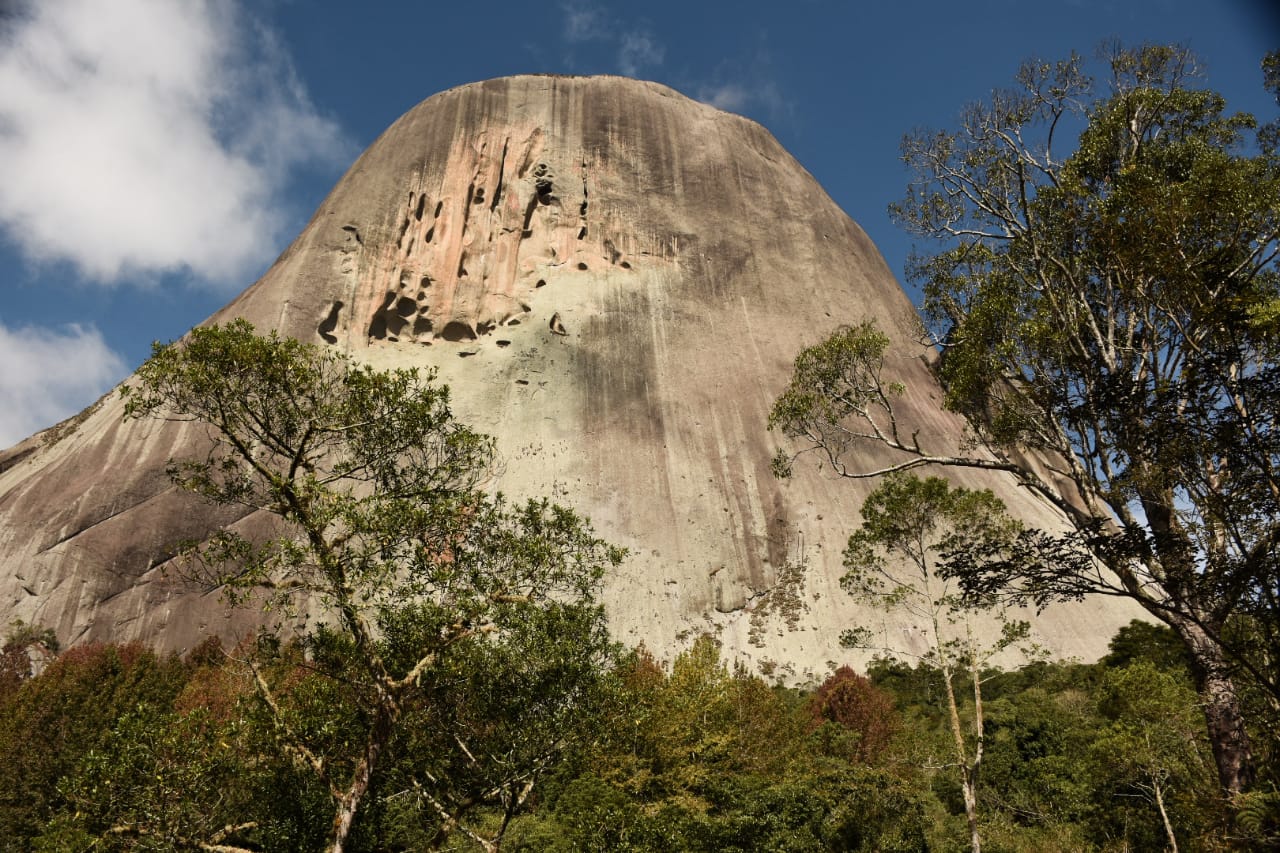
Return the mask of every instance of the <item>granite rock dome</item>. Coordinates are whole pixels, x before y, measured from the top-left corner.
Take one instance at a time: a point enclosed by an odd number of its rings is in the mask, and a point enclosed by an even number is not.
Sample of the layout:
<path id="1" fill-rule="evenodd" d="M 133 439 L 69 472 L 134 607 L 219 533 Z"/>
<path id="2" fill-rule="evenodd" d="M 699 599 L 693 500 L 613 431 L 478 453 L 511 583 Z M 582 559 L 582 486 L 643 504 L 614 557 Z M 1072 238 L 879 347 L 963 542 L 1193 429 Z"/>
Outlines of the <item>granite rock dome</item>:
<path id="1" fill-rule="evenodd" d="M 925 435 L 958 445 L 963 423 L 942 409 L 926 351 L 915 343 L 913 308 L 868 237 L 762 126 L 650 83 L 612 77 L 523 76 L 462 86 L 431 97 L 400 118 L 351 166 L 302 233 L 263 277 L 208 322 L 238 318 L 384 366 L 434 366 L 452 389 L 458 415 L 497 438 L 503 461 L 498 487 L 514 497 L 549 495 L 588 514 L 604 536 L 631 549 L 628 563 L 608 582 L 605 599 L 617 637 L 668 654 L 702 632 L 718 634 L 729 652 L 764 670 L 799 680 L 824 676 L 831 662 L 848 660 L 837 636 L 851 624 L 871 625 L 910 645 L 922 628 L 860 609 L 840 590 L 841 552 L 869 483 L 840 481 L 806 465 L 785 483 L 770 475 L 770 458 L 781 437 L 766 431 L 768 407 L 786 384 L 795 354 L 839 324 L 873 318 L 895 339 L 887 370 L 909 387 L 900 416 Z M 255 613 L 227 610 L 216 594 L 188 588 L 168 569 L 175 542 L 230 524 L 250 529 L 263 520 L 203 506 L 170 487 L 164 464 L 205 438 L 195 425 L 122 422 L 119 399 L 110 395 L 81 415 L 0 454 L 0 619 L 22 618 L 54 628 L 63 642 L 138 639 L 181 650 L 211 631 L 232 638 L 250 629 Z M 1094 601 L 1052 608 L 1034 619 L 1039 640 L 1059 655 L 1098 656 L 1115 630 L 1137 614 L 1123 603 Z M 957 471 L 957 483 L 993 487 L 1026 521 L 1056 526 L 1054 513 L 999 476 Z"/>

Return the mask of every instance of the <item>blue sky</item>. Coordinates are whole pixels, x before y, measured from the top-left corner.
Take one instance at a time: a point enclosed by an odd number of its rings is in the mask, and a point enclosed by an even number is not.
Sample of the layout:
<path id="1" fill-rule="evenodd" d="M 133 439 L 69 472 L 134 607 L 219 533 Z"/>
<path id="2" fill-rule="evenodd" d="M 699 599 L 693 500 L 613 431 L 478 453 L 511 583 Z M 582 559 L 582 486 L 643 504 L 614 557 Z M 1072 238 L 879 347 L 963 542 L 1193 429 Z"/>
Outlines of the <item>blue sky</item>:
<path id="1" fill-rule="evenodd" d="M 1259 63 L 1266 50 L 1280 48 L 1280 5 L 1271 0 L 1093 0 L 870 3 L 851 0 L 590 2 L 391 3 L 284 0 L 0 0 L 0 448 L 79 410 L 142 362 L 152 341 L 176 338 L 251 284 L 297 233 L 355 156 L 405 110 L 438 91 L 472 81 L 518 73 L 622 74 L 659 81 L 699 99 L 748 116 L 767 126 L 874 240 L 899 274 L 911 243 L 888 219 L 885 207 L 901 195 L 908 177 L 897 159 L 898 141 L 912 127 L 949 127 L 963 105 L 1008 82 L 1022 59 L 1092 55 L 1102 40 L 1187 43 L 1203 61 L 1206 84 L 1226 94 L 1229 105 L 1271 120 L 1277 108 L 1262 89 Z"/>

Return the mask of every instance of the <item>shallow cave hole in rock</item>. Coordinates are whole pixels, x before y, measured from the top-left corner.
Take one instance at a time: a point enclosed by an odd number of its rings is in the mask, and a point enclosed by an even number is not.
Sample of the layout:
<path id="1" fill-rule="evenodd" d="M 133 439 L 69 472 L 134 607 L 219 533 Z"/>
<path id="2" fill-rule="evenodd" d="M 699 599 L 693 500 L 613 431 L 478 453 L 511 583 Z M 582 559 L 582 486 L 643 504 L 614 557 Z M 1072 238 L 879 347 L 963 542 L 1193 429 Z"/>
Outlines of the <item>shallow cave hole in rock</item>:
<path id="1" fill-rule="evenodd" d="M 421 340 L 425 336 L 429 336 L 432 331 L 433 327 L 432 321 L 427 317 L 420 315 L 414 319 L 412 330 L 414 337 Z M 430 343 L 429 339 L 422 342 Z"/>
<path id="2" fill-rule="evenodd" d="M 538 279 L 535 284 L 535 288 L 540 288 L 545 287 L 547 283 L 545 279 Z"/>
<path id="3" fill-rule="evenodd" d="M 553 199 L 553 191 L 554 187 L 551 173 L 546 164 L 540 163 L 533 169 L 533 173 L 535 191 L 539 201 L 543 204 L 550 204 Z"/>
<path id="4" fill-rule="evenodd" d="M 481 187 L 475 190 L 472 200 L 475 205 L 483 204 L 485 197 L 485 189 Z"/>
<path id="5" fill-rule="evenodd" d="M 398 341 L 401 335 L 409 325 L 408 321 L 397 314 L 388 314 L 385 321 L 386 329 L 386 339 L 389 341 Z"/>
<path id="6" fill-rule="evenodd" d="M 342 301 L 335 301 L 331 306 L 327 314 L 316 330 L 323 340 L 330 344 L 337 344 L 337 338 L 333 333 L 337 326 L 339 318 L 340 312 L 344 304 Z"/>
<path id="7" fill-rule="evenodd" d="M 496 345 L 501 348 L 505 348 L 511 344 L 511 340 L 502 339 L 496 340 Z"/>
<path id="8" fill-rule="evenodd" d="M 475 340 L 477 336 L 472 328 L 466 323 L 459 321 L 452 321 L 445 326 L 440 332 L 439 337 L 450 342 L 458 342 Z"/>
<path id="9" fill-rule="evenodd" d="M 475 332 L 476 336 L 481 336 L 486 335 L 492 331 L 494 324 L 492 321 L 483 321 L 476 326 Z"/>
<path id="10" fill-rule="evenodd" d="M 588 231 L 585 226 L 580 229 L 577 239 L 582 240 L 586 238 Z"/>
<path id="11" fill-rule="evenodd" d="M 517 379 L 514 384 L 525 386 L 529 385 L 529 381 L 525 379 Z"/>
<path id="12" fill-rule="evenodd" d="M 425 211 L 426 198 L 424 194 L 418 197 L 415 213 L 415 217 L 419 222 L 422 219 Z"/>
<path id="13" fill-rule="evenodd" d="M 631 269 L 631 264 L 626 261 L 622 261 L 620 265 L 621 269 Z"/>
<path id="14" fill-rule="evenodd" d="M 577 269 L 581 271 L 588 271 L 588 265 L 584 262 L 579 262 L 577 265 Z"/>
<path id="15" fill-rule="evenodd" d="M 604 243 L 604 247 L 608 255 L 610 264 L 616 265 L 622 257 L 622 253 L 617 249 L 611 240 L 606 240 Z"/>
<path id="16" fill-rule="evenodd" d="M 407 297 L 401 297 L 396 304 L 396 313 L 403 317 L 408 318 L 415 314 L 418 306 L 414 300 Z"/>
<path id="17" fill-rule="evenodd" d="M 433 215 L 433 219 L 438 218 L 442 212 L 443 206 L 443 202 L 442 200 L 438 202 Z"/>
<path id="18" fill-rule="evenodd" d="M 432 241 L 434 234 L 434 225 L 428 229 L 424 236 L 424 243 L 429 243 Z"/>
<path id="19" fill-rule="evenodd" d="M 368 330 L 368 339 L 379 340 L 386 339 L 390 335 L 395 334 L 403 323 L 395 314 L 389 315 L 395 318 L 395 325 L 388 323 L 389 311 L 396 302 L 398 297 L 395 291 L 389 291 L 382 305 L 375 311 Z"/>

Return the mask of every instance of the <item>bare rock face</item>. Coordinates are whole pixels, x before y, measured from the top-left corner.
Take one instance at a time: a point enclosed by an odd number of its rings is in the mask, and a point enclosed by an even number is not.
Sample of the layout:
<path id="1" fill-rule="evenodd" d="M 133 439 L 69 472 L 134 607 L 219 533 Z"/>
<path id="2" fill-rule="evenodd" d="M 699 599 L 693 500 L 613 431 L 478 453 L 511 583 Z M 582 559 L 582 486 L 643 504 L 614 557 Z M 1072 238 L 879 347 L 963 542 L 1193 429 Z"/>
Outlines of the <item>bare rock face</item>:
<path id="1" fill-rule="evenodd" d="M 652 84 L 623 79 L 531 76 L 489 81 L 443 92 L 408 112 L 362 155 L 276 265 L 210 322 L 242 317 L 306 341 L 337 347 L 377 366 L 434 366 L 453 390 L 456 411 L 472 425 L 497 436 L 504 466 L 497 486 L 513 497 L 549 495 L 588 514 L 602 534 L 632 551 L 626 565 L 608 581 L 605 599 L 618 638 L 669 654 L 699 633 L 716 633 L 731 653 L 767 672 L 797 680 L 822 677 L 832 663 L 856 657 L 838 646 L 840 631 L 858 624 L 884 631 L 888 645 L 916 644 L 923 627 L 860 609 L 840 590 L 841 552 L 870 484 L 838 480 L 808 465 L 785 483 L 772 477 L 768 463 L 780 437 L 766 431 L 768 407 L 787 383 L 795 354 L 839 324 L 872 317 L 898 341 L 888 369 L 909 388 L 903 415 L 920 434 L 955 446 L 963 432 L 960 420 L 942 410 L 926 352 L 911 342 L 914 310 L 869 239 L 764 128 Z M 0 621 L 18 617 L 55 628 L 61 641 L 139 639 L 181 650 L 211 631 L 231 638 L 250 629 L 255 613 L 227 610 L 215 595 L 189 590 L 168 569 L 175 542 L 224 526 L 261 523 L 173 492 L 164 465 L 208 440 L 199 426 L 121 422 L 120 402 L 110 395 L 77 418 L 0 454 Z M 1053 608 L 1033 620 L 1040 639 L 1058 654 L 1094 658 L 1136 610 L 1112 601 Z M 1028 522 L 1056 526 L 1053 513 L 999 477 L 959 472 L 958 483 L 993 487 Z"/>

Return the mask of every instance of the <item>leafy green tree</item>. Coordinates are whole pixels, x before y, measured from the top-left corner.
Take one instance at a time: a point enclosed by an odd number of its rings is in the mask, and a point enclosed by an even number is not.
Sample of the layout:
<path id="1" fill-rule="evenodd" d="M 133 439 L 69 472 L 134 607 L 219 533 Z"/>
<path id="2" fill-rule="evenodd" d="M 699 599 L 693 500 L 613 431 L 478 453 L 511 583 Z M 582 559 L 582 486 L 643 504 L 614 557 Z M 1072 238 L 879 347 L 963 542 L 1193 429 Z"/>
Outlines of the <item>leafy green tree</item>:
<path id="1" fill-rule="evenodd" d="M 1027 638 L 1028 623 L 1006 619 L 998 607 L 991 613 L 1000 625 L 1000 639 L 988 645 L 978 639 L 973 621 L 978 609 L 961 598 L 957 584 L 940 574 L 940 562 L 979 543 L 986 547 L 1011 540 L 1020 525 L 1006 515 L 1003 504 L 991 492 L 952 488 L 944 479 L 933 477 L 923 480 L 910 475 L 891 474 L 867 497 L 861 509 L 863 524 L 850 538 L 845 553 L 846 574 L 840 579 L 843 587 L 862 602 L 899 615 L 924 635 L 924 650 L 880 641 L 864 627 L 846 632 L 846 644 L 914 658 L 940 671 L 953 749 L 953 765 L 959 776 L 973 853 L 981 851 L 977 793 L 985 743 L 982 687 L 983 669 L 997 653 Z M 966 732 L 957 697 L 960 675 L 966 672 L 973 691 L 972 728 Z"/>
<path id="2" fill-rule="evenodd" d="M 1098 702 L 1105 725 L 1091 747 L 1089 766 L 1095 783 L 1095 832 L 1102 837 L 1120 835 L 1137 847 L 1152 849 L 1161 846 L 1177 853 L 1180 838 L 1204 837 L 1213 824 L 1213 813 L 1206 813 L 1199 793 L 1212 785 L 1212 764 L 1192 689 L 1177 677 L 1144 661 L 1105 674 Z M 1149 810 L 1150 820 L 1124 820 L 1134 803 Z"/>
<path id="3" fill-rule="evenodd" d="M 1004 591 L 1036 602 L 1098 594 L 1131 598 L 1177 633 L 1191 658 L 1221 785 L 1228 793 L 1247 789 L 1255 773 L 1235 679 L 1241 673 L 1280 701 L 1280 600 L 1276 595 L 1280 549 L 1280 360 L 1280 313 L 1280 162 L 1270 130 L 1252 151 L 1245 144 L 1256 121 L 1246 114 L 1229 114 L 1219 94 L 1192 87 L 1195 59 L 1181 47 L 1112 48 L 1106 91 L 1098 94 L 1080 59 L 1023 65 L 1013 87 L 965 109 L 958 130 L 913 133 L 903 143 L 903 158 L 916 174 L 905 199 L 891 211 L 909 231 L 942 242 L 938 251 L 914 258 L 908 274 L 925 290 L 925 324 L 942 356 L 937 363 L 947 407 L 966 416 L 981 452 L 943 453 L 893 415 L 897 389 L 881 378 L 887 339 L 870 324 L 844 330 L 798 356 L 793 382 L 775 405 L 770 424 L 826 453 L 838 474 L 862 478 L 933 464 L 1000 470 L 1060 510 L 1071 531 L 1063 536 L 1027 530 L 1017 550 L 954 566 L 977 594 Z M 900 451 L 899 461 L 875 472 L 858 468 L 856 447 L 870 440 Z M 1074 153 L 1063 154 L 1061 136 L 1084 122 Z M 1275 59 L 1269 59 L 1268 82 L 1275 89 Z"/>
<path id="4" fill-rule="evenodd" d="M 546 851 L 897 851 L 916 853 L 926 849 L 921 796 L 914 784 L 878 767 L 850 763 L 847 754 L 827 755 L 823 738 L 812 736 L 808 703 L 741 670 L 731 671 L 720 661 L 717 643 L 703 637 L 665 668 L 641 651 L 617 671 L 618 679 L 602 716 L 603 726 L 593 747 L 578 754 L 570 769 L 545 789 L 541 808 L 514 824 L 507 849 Z"/>
<path id="5" fill-rule="evenodd" d="M 68 806 L 68 796 L 59 783 L 73 775 L 82 758 L 105 743 L 121 719 L 141 709 L 167 709 L 183 689 L 189 670 L 177 658 L 162 658 L 138 645 L 110 646 L 96 644 L 74 647 L 64 652 L 37 676 L 25 680 L 0 715 L 0 850 L 27 850 L 47 822 Z"/>
<path id="6" fill-rule="evenodd" d="M 983 809 L 996 819 L 988 823 L 993 846 L 1008 847 L 1017 839 L 1031 849 L 1080 849 L 1084 847 L 1084 818 L 1092 802 L 1090 751 L 1100 724 L 1090 694 L 1073 680 L 1063 677 L 1060 666 L 1030 666 L 1033 675 L 1020 681 L 1017 690 L 1002 690 L 998 678 L 988 682 L 985 707 L 987 744 L 983 780 Z"/>
<path id="7" fill-rule="evenodd" d="M 143 704 L 120 717 L 101 743 L 83 755 L 74 772 L 59 785 L 69 803 L 34 840 L 34 849 L 51 851 L 93 847 L 108 850 L 197 850 L 246 851 L 260 828 L 257 818 L 268 804 L 256 799 L 251 780 L 244 778 L 253 761 L 238 748 L 237 735 L 229 728 L 212 725 L 208 714 L 197 710 L 185 715 Z"/>
<path id="8" fill-rule="evenodd" d="M 255 333 L 248 323 L 238 320 L 224 327 L 198 328 L 180 343 L 159 347 L 125 390 L 127 418 L 153 417 L 204 424 L 212 440 L 206 453 L 170 464 L 175 484 L 214 503 L 246 507 L 273 519 L 273 536 L 256 540 L 229 528 L 187 549 L 193 575 L 237 600 L 253 599 L 293 615 L 319 607 L 317 637 L 326 634 L 351 688 L 342 695 L 342 737 L 291 705 L 297 697 L 251 657 L 247 660 L 259 696 L 273 721 L 280 746 L 329 791 L 334 813 L 325 848 L 337 853 L 345 848 L 361 808 L 416 698 L 454 675 L 451 668 L 466 654 L 482 654 L 487 643 L 500 645 L 551 608 L 574 607 L 601 618 L 592 601 L 604 570 L 620 561 L 622 552 L 601 542 L 573 511 L 538 500 L 514 507 L 478 488 L 490 472 L 492 441 L 456 422 L 448 406 L 448 390 L 411 370 L 375 371 L 331 350 Z M 422 800 L 447 821 L 457 818 L 428 777 L 417 779 Z M 497 842 L 470 831 L 475 842 L 492 849 Z"/>
<path id="9" fill-rule="evenodd" d="M 1108 645 L 1108 654 L 1098 662 L 1109 668 L 1122 668 L 1138 662 L 1148 663 L 1163 671 L 1190 676 L 1192 669 L 1191 662 L 1185 647 L 1174 632 L 1166 626 L 1138 620 L 1133 621 L 1119 629 Z"/>

